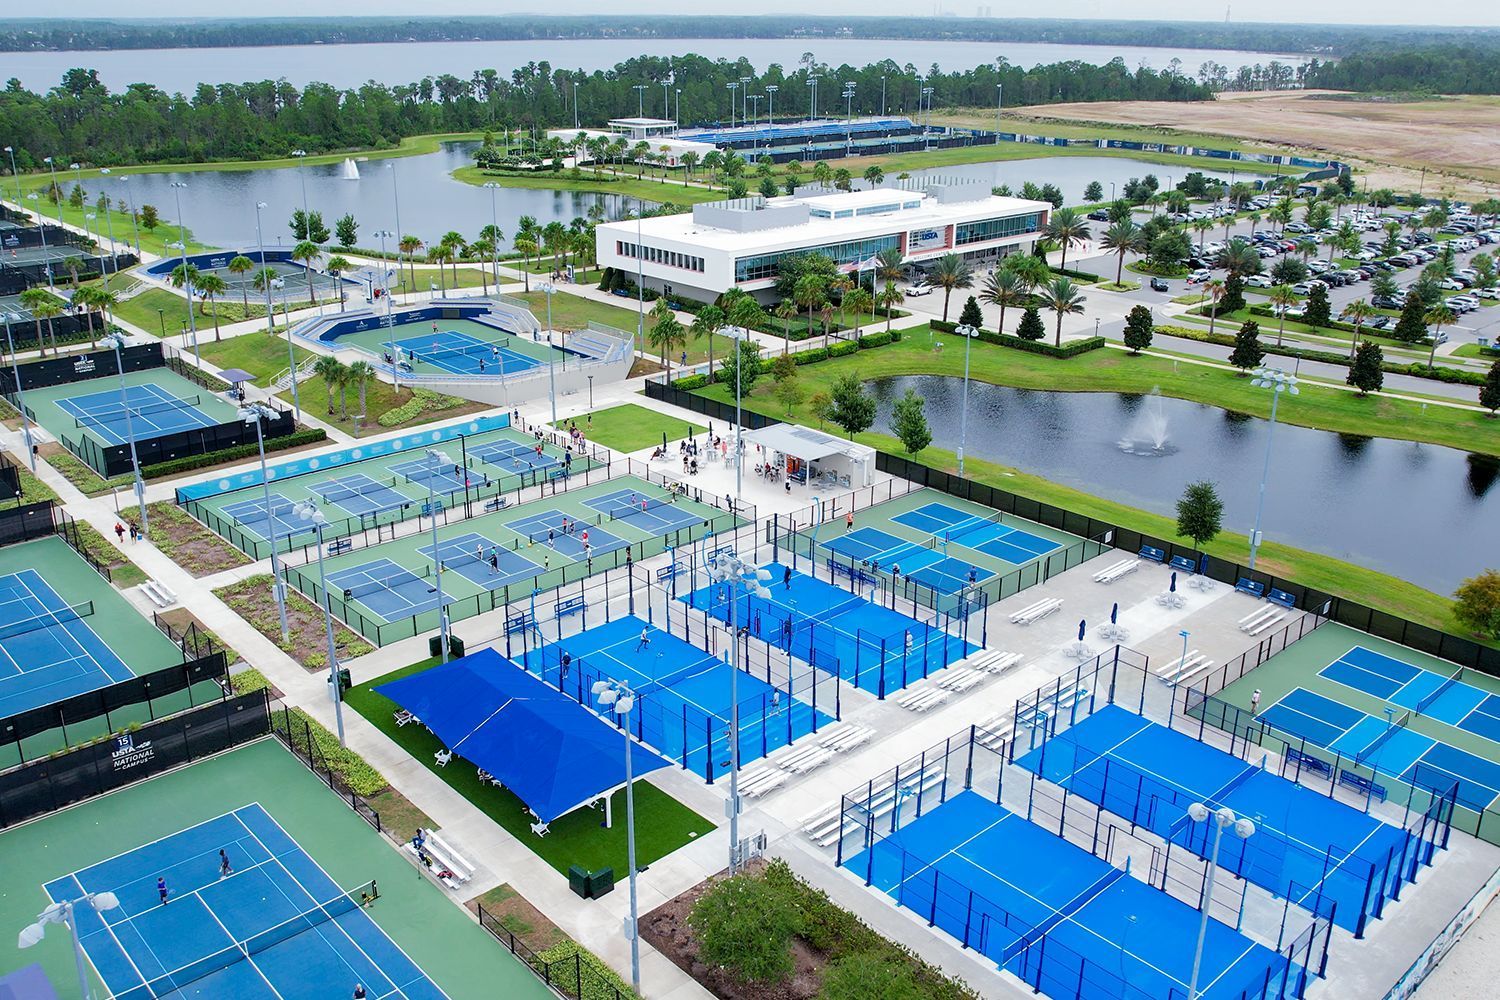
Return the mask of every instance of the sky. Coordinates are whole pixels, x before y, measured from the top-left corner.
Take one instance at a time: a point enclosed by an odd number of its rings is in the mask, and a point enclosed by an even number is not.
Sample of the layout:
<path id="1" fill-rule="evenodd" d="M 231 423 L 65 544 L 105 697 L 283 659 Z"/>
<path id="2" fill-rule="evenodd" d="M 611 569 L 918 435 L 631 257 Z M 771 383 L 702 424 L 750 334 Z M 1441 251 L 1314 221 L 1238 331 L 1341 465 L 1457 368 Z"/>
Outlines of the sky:
<path id="1" fill-rule="evenodd" d="M 1371 24 L 1500 25 L 1500 4 L 1455 0 L 1428 0 L 1418 8 L 1396 0 L 1324 0 L 1316 5 L 1297 0 L 1239 0 L 1231 14 L 1236 20 Z M 258 0 L 252 12 L 259 17 L 336 15 L 496 15 L 516 13 L 586 14 L 599 12 L 600 0 L 473 0 L 361 0 L 355 6 L 341 0 Z M 1157 0 L 1151 4 L 1128 5 L 1100 0 L 1051 0 L 1046 7 L 1047 17 L 1221 20 L 1227 0 Z M 70 0 L 62 17 L 203 17 L 211 11 L 199 0 Z M 639 9 L 657 14 L 731 14 L 796 13 L 808 10 L 806 0 L 652 0 L 636 4 L 609 4 L 617 10 Z M 894 15 L 927 14 L 936 9 L 934 0 L 825 0 L 816 8 L 819 15 Z M 938 0 L 944 12 L 971 17 L 982 3 L 997 17 L 1020 16 L 1035 12 L 1024 5 L 986 0 Z M 221 8 L 224 14 L 244 16 L 252 10 L 233 6 Z"/>

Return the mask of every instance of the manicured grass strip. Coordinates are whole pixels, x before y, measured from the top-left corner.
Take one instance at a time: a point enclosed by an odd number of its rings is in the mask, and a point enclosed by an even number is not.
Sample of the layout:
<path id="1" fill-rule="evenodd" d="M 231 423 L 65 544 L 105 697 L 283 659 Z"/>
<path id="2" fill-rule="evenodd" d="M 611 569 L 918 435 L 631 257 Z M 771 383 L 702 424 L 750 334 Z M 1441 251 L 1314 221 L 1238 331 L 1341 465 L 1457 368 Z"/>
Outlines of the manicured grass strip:
<path id="1" fill-rule="evenodd" d="M 272 337 L 262 332 L 241 334 L 216 343 L 211 340 L 199 344 L 202 358 L 222 369 L 240 368 L 255 375 L 257 383 L 263 387 L 273 378 L 289 367 L 288 349 L 285 337 Z M 299 366 L 310 356 L 310 352 L 294 344 L 293 352 Z"/>
<path id="2" fill-rule="evenodd" d="M 588 439 L 620 452 L 632 452 L 661 443 L 665 434 L 666 441 L 674 441 L 706 432 L 706 428 L 635 404 L 624 404 L 595 412 L 586 417 L 582 426 Z"/>
<path id="3" fill-rule="evenodd" d="M 557 172 L 546 170 L 527 172 L 499 170 L 483 170 L 475 166 L 465 166 L 452 171 L 452 176 L 461 182 L 478 185 L 493 181 L 503 187 L 509 187 L 609 194 L 636 198 L 652 202 L 688 205 L 725 198 L 723 190 L 694 185 L 684 186 L 680 169 L 663 182 L 659 173 L 654 177 L 623 176 L 604 171 L 596 176 L 592 169 L 582 169 L 576 174 L 570 170 Z"/>
<path id="4" fill-rule="evenodd" d="M 427 659 L 352 688 L 345 696 L 346 703 L 559 872 L 564 873 L 575 863 L 591 870 L 612 866 L 619 881 L 628 875 L 624 789 L 615 792 L 612 801 L 614 827 L 604 829 L 602 811 L 584 808 L 552 821 L 547 837 L 538 837 L 529 830 L 534 818 L 512 792 L 479 782 L 474 765 L 459 760 L 444 768 L 437 765 L 433 754 L 444 747 L 439 739 L 420 725 L 396 726 L 393 716 L 399 707 L 373 688 L 432 668 L 439 660 Z M 714 825 L 645 780 L 635 783 L 637 865 L 645 867 L 698 837 L 714 830 Z"/>

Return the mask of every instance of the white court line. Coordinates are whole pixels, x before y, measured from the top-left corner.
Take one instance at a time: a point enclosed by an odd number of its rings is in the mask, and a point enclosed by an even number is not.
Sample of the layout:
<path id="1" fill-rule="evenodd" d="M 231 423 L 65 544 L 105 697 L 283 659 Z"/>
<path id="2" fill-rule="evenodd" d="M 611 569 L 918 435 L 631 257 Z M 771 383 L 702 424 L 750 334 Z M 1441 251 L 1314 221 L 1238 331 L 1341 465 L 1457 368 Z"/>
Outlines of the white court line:
<path id="1" fill-rule="evenodd" d="M 60 622 L 59 626 L 104 674 L 111 681 L 125 680 L 135 676 L 123 657 L 119 655 L 107 641 L 83 619 L 75 619 L 67 622 Z M 125 676 L 119 678 L 90 652 L 78 637 L 67 631 L 67 626 L 74 623 L 78 624 L 102 645 L 125 671 Z M 66 607 L 67 603 L 49 582 L 34 570 L 29 570 L 47 590 L 54 597 Z M 30 583 L 23 579 L 30 591 Z M 55 615 L 55 608 L 48 611 Z"/>

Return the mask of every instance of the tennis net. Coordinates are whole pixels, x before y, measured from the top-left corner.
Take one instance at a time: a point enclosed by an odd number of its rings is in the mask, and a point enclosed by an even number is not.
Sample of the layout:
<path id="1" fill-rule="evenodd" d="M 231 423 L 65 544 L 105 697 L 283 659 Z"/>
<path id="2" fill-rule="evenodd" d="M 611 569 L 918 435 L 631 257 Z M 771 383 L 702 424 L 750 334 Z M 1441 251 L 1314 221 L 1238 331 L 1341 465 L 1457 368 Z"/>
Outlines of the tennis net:
<path id="1" fill-rule="evenodd" d="M 950 542 L 956 542 L 967 536 L 986 530 L 1001 522 L 1002 516 L 1001 512 L 996 511 L 987 515 L 979 516 L 956 525 L 944 532 L 945 539 Z"/>
<path id="2" fill-rule="evenodd" d="M 1111 867 L 1109 871 L 1043 920 L 1032 930 L 1024 934 L 1003 950 L 1000 965 L 1004 965 L 1039 941 L 1064 921 L 1076 913 L 1126 875 L 1125 869 Z"/>
<path id="3" fill-rule="evenodd" d="M 371 880 L 328 901 L 319 903 L 306 911 L 243 940 L 234 943 L 144 984 L 146 996 L 157 997 L 184 990 L 189 985 L 337 918 L 374 903 L 378 896 L 377 881 Z M 125 992 L 133 997 L 139 995 L 139 987 Z"/>
<path id="4" fill-rule="evenodd" d="M 1355 763 L 1362 763 L 1385 745 L 1398 730 L 1406 728 L 1412 715 L 1412 711 L 1407 711 L 1400 716 L 1362 750 L 1355 755 Z"/>
<path id="5" fill-rule="evenodd" d="M 936 550 L 938 539 L 934 537 L 918 542 L 912 542 L 886 550 L 875 555 L 875 560 L 881 563 L 883 568 L 889 570 L 893 565 L 898 565 L 901 559 L 906 558 L 914 554 Z"/>
<path id="6" fill-rule="evenodd" d="M 367 496 L 395 486 L 397 481 L 396 477 L 392 476 L 387 480 L 372 480 L 368 483 L 362 483 L 357 486 L 342 486 L 334 485 L 322 488 L 319 492 L 324 502 L 337 502 L 359 496 Z"/>
<path id="7" fill-rule="evenodd" d="M 1465 668 L 1459 667 L 1453 674 L 1446 679 L 1432 692 L 1418 701 L 1415 707 L 1416 714 L 1421 715 L 1439 698 L 1456 684 L 1461 679 Z"/>
<path id="8" fill-rule="evenodd" d="M 420 572 L 404 569 L 383 577 L 370 579 L 345 588 L 346 597 L 357 598 L 384 590 L 392 590 L 404 584 L 430 577 L 432 573 L 431 565 L 423 567 Z"/>
<path id="9" fill-rule="evenodd" d="M 46 628 L 53 627 L 93 615 L 94 607 L 92 600 L 78 604 L 67 606 L 16 622 L 0 625 L 0 639 L 7 639 Z"/>
<path id="10" fill-rule="evenodd" d="M 1259 765 L 1252 764 L 1247 766 L 1232 778 L 1212 796 L 1211 801 L 1217 805 L 1222 805 L 1226 797 L 1253 777 L 1261 769 Z"/>
<path id="11" fill-rule="evenodd" d="M 114 406 L 87 412 L 81 417 L 75 417 L 75 426 L 80 429 L 87 429 L 102 423 L 112 423 L 122 420 L 127 412 L 135 416 L 143 416 L 153 413 L 189 409 L 197 406 L 201 401 L 201 396 L 196 395 L 191 397 L 163 400 L 137 405 Z"/>
<path id="12" fill-rule="evenodd" d="M 498 350 L 498 346 L 485 343 L 457 347 L 441 348 L 435 350 L 415 351 L 416 359 L 431 362 L 452 358 L 463 357 L 492 357 Z"/>
<path id="13" fill-rule="evenodd" d="M 651 497 L 642 499 L 634 504 L 625 504 L 611 508 L 607 511 L 608 519 L 613 520 L 621 519 L 655 510 L 661 507 L 670 505 L 673 501 L 671 497 Z"/>
<path id="14" fill-rule="evenodd" d="M 257 523 L 286 517 L 293 514 L 297 505 L 289 501 L 272 502 L 271 507 L 262 507 L 258 506 L 253 509 L 237 515 L 230 515 L 235 525 L 243 525 L 248 522 Z"/>

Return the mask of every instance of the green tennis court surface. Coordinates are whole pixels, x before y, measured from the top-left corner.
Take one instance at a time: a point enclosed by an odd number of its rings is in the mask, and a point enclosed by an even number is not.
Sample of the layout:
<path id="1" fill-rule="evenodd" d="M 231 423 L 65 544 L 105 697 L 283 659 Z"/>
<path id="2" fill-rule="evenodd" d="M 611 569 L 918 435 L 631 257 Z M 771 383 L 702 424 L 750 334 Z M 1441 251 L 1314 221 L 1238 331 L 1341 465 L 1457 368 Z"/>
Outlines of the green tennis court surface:
<path id="1" fill-rule="evenodd" d="M 470 320 L 445 318 L 432 323 L 414 322 L 394 328 L 382 327 L 340 335 L 336 344 L 356 346 L 379 358 L 399 353 L 410 365 L 410 371 L 416 375 L 479 374 L 479 359 L 486 361 L 485 374 L 512 374 L 546 366 L 550 361 L 560 366 L 579 363 L 578 356 L 537 341 Z"/>
<path id="2" fill-rule="evenodd" d="M 272 854 L 295 863 L 298 882 L 319 881 L 346 888 L 376 882 L 381 898 L 374 906 L 334 917 L 338 926 L 360 931 L 362 940 L 380 943 L 378 963 L 410 978 L 415 968 L 431 982 L 414 996 L 490 996 L 540 1000 L 553 995 L 498 943 L 401 858 L 387 842 L 272 738 L 93 800 L 0 835 L 0 853 L 27 863 L 0 865 L 0 918 L 9 926 L 26 927 L 49 901 L 43 887 L 80 872 L 90 878 L 87 888 L 116 890 L 132 914 L 142 908 L 126 877 L 149 877 L 152 897 L 156 875 L 166 875 L 186 895 L 191 851 L 169 839 L 233 813 L 249 815 L 262 833 L 282 833 Z M 54 984 L 65 992 L 75 980 L 72 950 L 66 934 L 53 929 L 42 943 L 22 953 L 13 934 L 0 941 L 0 968 L 16 968 L 39 960 Z M 164 926 L 148 938 L 153 947 L 169 940 L 178 952 L 210 933 L 187 919 L 206 911 L 176 910 L 172 902 L 159 913 L 135 915 L 135 921 L 186 920 L 178 932 Z M 320 967 L 305 969 L 304 986 L 327 986 L 322 992 L 290 991 L 285 996 L 346 996 L 355 983 Z M 302 952 L 283 958 L 309 958 L 308 945 L 335 924 L 331 922 L 294 935 L 251 959 L 256 963 L 295 947 Z M 255 918 L 264 904 L 254 893 L 240 900 L 247 919 Z M 112 988 L 124 985 L 124 970 L 107 964 L 102 968 Z M 206 892 L 221 891 L 239 875 L 220 881 L 213 870 Z M 217 976 L 248 974 L 250 966 L 236 961 Z M 219 837 L 209 846 L 216 869 L 218 847 L 236 848 Z M 249 875 L 252 860 L 247 857 L 234 867 Z M 116 872 L 123 860 L 149 860 L 150 865 L 132 864 Z M 273 995 L 226 991 L 219 996 Z M 341 992 L 329 992 L 336 978 Z"/>
<path id="3" fill-rule="evenodd" d="M 132 419 L 137 440 L 144 440 L 191 428 L 237 420 L 237 407 L 165 367 L 125 373 L 126 400 L 135 412 Z M 40 425 L 58 440 L 87 438 L 103 448 L 124 442 L 127 426 L 121 406 L 119 378 L 114 375 L 26 391 L 26 402 Z"/>

